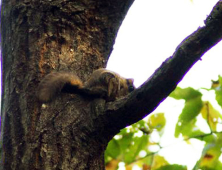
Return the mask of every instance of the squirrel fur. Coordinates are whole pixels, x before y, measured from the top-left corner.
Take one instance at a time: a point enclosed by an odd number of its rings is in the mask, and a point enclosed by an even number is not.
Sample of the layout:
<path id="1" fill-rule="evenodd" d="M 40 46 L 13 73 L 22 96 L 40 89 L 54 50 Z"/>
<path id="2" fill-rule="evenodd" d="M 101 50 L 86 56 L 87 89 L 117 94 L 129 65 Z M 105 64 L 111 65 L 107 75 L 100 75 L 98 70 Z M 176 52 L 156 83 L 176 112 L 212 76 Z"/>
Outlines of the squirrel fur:
<path id="1" fill-rule="evenodd" d="M 83 83 L 81 79 L 77 76 L 71 73 L 67 72 L 53 72 L 45 76 L 38 86 L 37 93 L 37 97 L 40 102 L 46 103 L 51 101 L 61 92 L 78 94 L 79 95 L 91 97 L 98 97 L 103 98 L 108 101 L 113 101 L 117 98 L 122 97 L 128 94 L 136 88 L 133 84 L 134 79 L 127 79 L 122 77 L 118 74 L 103 68 L 97 70 L 92 73 L 90 77 L 87 81 Z"/>

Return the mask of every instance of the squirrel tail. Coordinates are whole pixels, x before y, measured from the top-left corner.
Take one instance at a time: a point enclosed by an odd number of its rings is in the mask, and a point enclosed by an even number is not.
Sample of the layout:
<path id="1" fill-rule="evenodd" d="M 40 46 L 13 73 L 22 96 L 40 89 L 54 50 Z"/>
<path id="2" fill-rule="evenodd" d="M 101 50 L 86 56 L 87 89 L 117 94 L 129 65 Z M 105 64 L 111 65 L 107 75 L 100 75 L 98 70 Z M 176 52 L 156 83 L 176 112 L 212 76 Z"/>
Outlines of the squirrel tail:
<path id="1" fill-rule="evenodd" d="M 79 77 L 73 74 L 66 72 L 52 72 L 44 77 L 42 81 L 40 83 L 38 87 L 36 95 L 40 102 L 46 103 L 51 101 L 61 92 L 73 93 L 77 93 L 83 88 L 83 84 Z"/>

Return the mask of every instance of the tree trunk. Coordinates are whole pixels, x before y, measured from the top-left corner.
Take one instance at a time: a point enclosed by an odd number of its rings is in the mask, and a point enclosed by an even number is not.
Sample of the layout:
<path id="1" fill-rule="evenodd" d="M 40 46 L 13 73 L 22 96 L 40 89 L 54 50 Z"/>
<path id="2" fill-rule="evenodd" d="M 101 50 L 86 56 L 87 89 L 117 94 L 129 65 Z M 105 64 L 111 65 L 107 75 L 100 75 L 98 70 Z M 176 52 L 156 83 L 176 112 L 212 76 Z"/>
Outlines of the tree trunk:
<path id="1" fill-rule="evenodd" d="M 52 71 L 59 71 L 63 70 L 72 72 L 78 75 L 84 82 L 94 69 L 105 67 L 113 46 L 118 29 L 128 10 L 133 0 L 115 1 L 91 0 L 67 1 L 62 0 L 50 1 L 28 0 L 17 1 L 11 0 L 3 0 L 2 5 L 2 41 L 3 63 L 3 82 L 4 90 L 3 95 L 2 118 L 2 139 L 3 143 L 2 154 L 2 164 L 1 169 L 7 170 L 16 169 L 26 170 L 61 169 L 67 170 L 72 169 L 104 169 L 104 152 L 107 144 L 113 135 L 106 133 L 101 118 L 97 115 L 102 113 L 105 101 L 101 100 L 84 99 L 79 96 L 65 94 L 60 95 L 54 101 L 47 105 L 43 105 L 36 100 L 36 89 L 41 79 L 48 73 Z M 101 108 L 98 107 L 100 102 Z"/>

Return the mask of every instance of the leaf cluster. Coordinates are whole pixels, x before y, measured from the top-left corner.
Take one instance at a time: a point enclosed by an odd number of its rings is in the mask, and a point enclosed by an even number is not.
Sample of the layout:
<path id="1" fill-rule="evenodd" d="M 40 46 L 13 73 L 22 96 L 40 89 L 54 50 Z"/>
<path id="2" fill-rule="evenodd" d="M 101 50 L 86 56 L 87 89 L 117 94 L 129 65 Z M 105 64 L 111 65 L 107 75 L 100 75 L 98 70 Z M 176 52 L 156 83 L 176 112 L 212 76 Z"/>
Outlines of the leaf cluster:
<path id="1" fill-rule="evenodd" d="M 106 165 L 106 169 L 109 170 L 118 169 L 119 165 L 122 163 L 127 170 L 131 170 L 135 165 L 144 170 L 185 170 L 187 169 L 186 165 L 170 164 L 163 156 L 159 155 L 159 152 L 162 148 L 160 144 L 160 141 L 163 134 L 166 123 L 165 113 L 155 113 L 140 121 L 124 129 L 109 142 L 105 155 Z M 193 170 L 212 170 L 210 169 L 218 170 L 222 169 L 222 164 L 219 159 L 221 155 L 222 145 L 222 135 L 220 128 L 222 121 L 222 116 L 220 112 L 216 110 L 212 104 L 208 101 L 202 101 L 203 89 L 197 90 L 190 87 L 184 89 L 177 87 L 169 96 L 177 100 L 184 100 L 185 102 L 182 112 L 178 115 L 178 120 L 175 126 L 175 130 L 174 134 L 175 138 L 183 138 L 189 145 L 190 139 L 196 139 L 205 143 L 201 156 L 193 168 Z M 222 107 L 222 77 L 219 76 L 218 81 L 213 81 L 211 89 L 204 89 L 204 92 L 215 91 L 215 99 L 220 107 Z M 204 132 L 201 126 L 196 123 L 201 118 L 207 125 L 209 129 L 208 133 Z"/>

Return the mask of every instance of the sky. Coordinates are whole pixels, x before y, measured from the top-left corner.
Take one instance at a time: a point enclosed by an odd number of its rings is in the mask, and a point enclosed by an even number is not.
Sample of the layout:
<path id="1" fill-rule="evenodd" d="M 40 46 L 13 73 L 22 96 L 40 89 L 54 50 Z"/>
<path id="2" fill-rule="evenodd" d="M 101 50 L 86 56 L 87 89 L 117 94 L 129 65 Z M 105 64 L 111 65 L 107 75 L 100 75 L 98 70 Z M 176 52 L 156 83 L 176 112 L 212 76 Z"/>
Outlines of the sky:
<path id="1" fill-rule="evenodd" d="M 204 21 L 211 11 L 213 7 L 219 0 L 157 0 L 136 0 L 130 9 L 119 31 L 110 60 L 107 67 L 109 69 L 117 72 L 121 75 L 128 78 L 134 78 L 136 87 L 139 86 L 150 77 L 166 58 L 172 56 L 176 48 L 185 38 L 198 29 L 199 27 L 204 25 Z M 188 165 L 188 170 L 192 169 L 198 159 L 200 158 L 204 144 L 196 140 L 191 140 L 191 144 L 189 145 L 181 139 L 174 139 L 174 133 L 175 125 L 184 105 L 184 101 L 176 101 L 168 97 L 153 113 L 164 112 L 167 119 L 167 124 L 165 128 L 165 133 L 161 140 L 161 144 L 164 148 L 159 153 L 167 158 L 168 161 L 172 164 L 176 163 L 186 165 Z M 183 80 L 179 83 L 179 87 L 192 87 L 196 89 L 203 87 L 210 88 L 212 79 L 217 81 L 218 75 L 222 75 L 221 62 L 222 64 L 222 43 L 220 43 L 215 46 L 203 56 L 201 61 L 198 61 L 186 75 Z M 210 100 L 215 98 L 213 93 L 208 93 L 203 96 L 203 100 Z M 208 132 L 209 130 L 205 122 L 197 121 L 201 126 L 203 131 Z M 222 113 L 221 109 L 215 101 L 211 101 L 214 107 L 218 109 Z M 132 170 L 139 170 L 136 167 Z M 124 170 L 124 168 L 120 168 L 120 170 Z"/>
<path id="2" fill-rule="evenodd" d="M 119 31 L 113 51 L 110 59 L 107 68 L 117 72 L 124 77 L 130 78 L 134 78 L 137 87 L 147 80 L 166 58 L 172 56 L 177 46 L 189 35 L 199 28 L 199 26 L 203 26 L 204 21 L 218 0 L 151 0 L 135 0 L 128 13 Z M 222 75 L 221 63 L 222 47 L 222 43 L 219 43 L 203 56 L 201 61 L 198 61 L 179 84 L 180 87 L 193 87 L 197 89 L 201 87 L 209 88 L 211 84 L 211 79 L 216 80 L 219 74 Z M 174 141 L 173 136 L 174 132 L 171 130 L 172 133 L 163 136 L 164 141 L 162 146 L 168 146 L 159 153 L 165 156 L 170 163 L 187 164 L 190 170 L 199 158 L 203 144 L 200 143 L 194 140 L 191 145 L 187 145 L 182 142 Z M 174 125 L 177 121 L 177 117 L 171 114 L 177 114 L 181 112 L 183 105 L 183 101 L 172 101 L 172 99 L 168 98 L 153 112 L 165 112 L 169 123 Z M 174 127 L 166 126 L 166 131 L 170 131 L 170 129 L 174 129 Z M 181 146 L 185 149 L 181 152 Z M 169 156 L 168 152 L 172 152 L 171 156 Z M 173 145 L 174 150 L 170 147 Z M 181 155 L 185 155 L 185 157 L 179 156 Z M 209 96 L 205 96 L 207 99 Z"/>
<path id="3" fill-rule="evenodd" d="M 203 25 L 203 22 L 212 9 L 212 7 L 216 4 L 217 0 L 193 0 L 193 4 L 190 0 L 157 0 L 159 1 L 151 0 L 136 0 L 132 6 L 119 31 L 111 57 L 108 64 L 108 68 L 117 72 L 126 77 L 133 77 L 137 86 L 143 83 L 161 64 L 164 60 L 172 55 L 180 42 L 196 30 L 199 26 Z M 209 86 L 211 82 L 210 79 L 217 79 L 218 73 L 222 74 L 221 65 L 219 62 L 222 49 L 221 46 L 214 47 L 214 49 L 208 52 L 191 70 L 180 84 L 180 86 L 192 86 L 196 88 L 202 87 L 204 85 Z"/>

